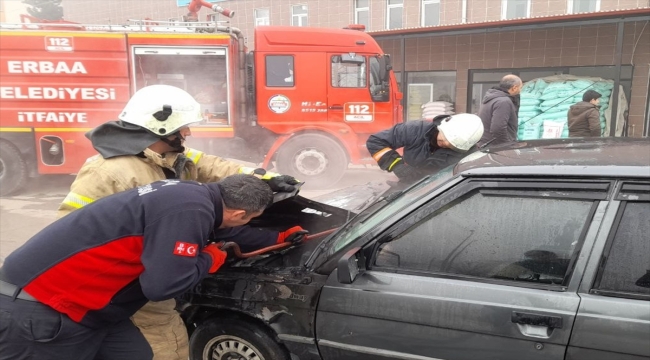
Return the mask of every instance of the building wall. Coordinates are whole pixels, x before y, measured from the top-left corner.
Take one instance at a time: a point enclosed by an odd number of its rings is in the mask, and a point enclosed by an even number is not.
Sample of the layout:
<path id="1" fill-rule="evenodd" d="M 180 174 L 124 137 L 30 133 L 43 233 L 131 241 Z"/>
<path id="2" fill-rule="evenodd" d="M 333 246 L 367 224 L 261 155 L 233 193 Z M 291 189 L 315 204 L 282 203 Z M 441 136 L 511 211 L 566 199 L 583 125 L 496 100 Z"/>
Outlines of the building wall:
<path id="1" fill-rule="evenodd" d="M 23 4 L 21 0 L 0 0 L 0 22 L 13 23 L 20 23 L 20 14 L 26 13 L 25 8 L 25 4 Z"/>
<path id="2" fill-rule="evenodd" d="M 650 24 L 646 23 L 636 22 L 625 25 L 625 34 L 623 44 L 623 64 L 633 64 L 634 68 L 631 92 L 628 133 L 632 136 L 641 136 L 643 132 L 643 124 L 644 116 L 648 102 L 648 98 L 650 70 Z"/>
<path id="3" fill-rule="evenodd" d="M 222 6 L 235 11 L 235 17 L 229 20 L 231 25 L 240 28 L 246 34 L 252 34 L 254 21 L 254 8 L 270 8 L 270 25 L 291 25 L 291 5 L 303 4 L 308 6 L 308 21 L 310 26 L 316 26 L 341 28 L 354 22 L 354 0 L 229 0 L 218 2 Z M 123 0 L 117 1 L 95 0 L 65 0 L 63 4 L 65 18 L 71 21 L 96 24 L 124 24 L 129 19 L 160 19 L 178 18 L 187 12 L 185 7 L 176 7 L 176 0 L 141 0 L 137 1 Z M 498 21 L 501 16 L 502 0 L 467 0 L 467 22 Z M 566 15 L 568 0 L 531 0 L 531 16 Z M 440 25 L 458 24 L 462 22 L 462 0 L 440 0 Z M 370 20 L 368 31 L 386 30 L 387 0 L 369 0 Z M 422 0 L 404 0 L 403 27 L 419 27 L 421 22 Z M 650 0 L 601 0 L 601 10 L 614 10 L 650 6 Z M 201 20 L 211 11 L 203 8 L 199 13 Z M 252 36 L 248 40 L 248 46 L 254 46 Z"/>
<path id="4" fill-rule="evenodd" d="M 456 112 L 464 112 L 470 109 L 467 103 L 469 80 L 469 70 L 493 69 L 506 71 L 515 68 L 543 68 L 585 66 L 615 65 L 616 47 L 616 25 L 611 24 L 574 27 L 560 27 L 548 29 L 493 32 L 480 34 L 410 38 L 405 40 L 406 63 L 403 67 L 399 40 L 379 40 L 379 44 L 385 51 L 393 56 L 395 71 L 402 72 L 439 71 L 456 71 Z M 630 136 L 641 136 L 648 93 L 648 77 L 650 70 L 650 26 L 645 22 L 633 22 L 625 25 L 622 58 L 622 65 L 634 65 L 630 95 L 629 124 L 628 130 Z"/>

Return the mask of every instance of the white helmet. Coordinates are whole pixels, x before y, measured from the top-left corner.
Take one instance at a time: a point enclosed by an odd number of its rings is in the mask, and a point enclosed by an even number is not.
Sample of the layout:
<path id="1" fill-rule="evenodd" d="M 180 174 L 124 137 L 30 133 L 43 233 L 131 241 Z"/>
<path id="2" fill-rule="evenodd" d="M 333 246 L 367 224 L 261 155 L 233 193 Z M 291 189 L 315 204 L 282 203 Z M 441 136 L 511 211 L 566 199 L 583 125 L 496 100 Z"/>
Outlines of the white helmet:
<path id="1" fill-rule="evenodd" d="M 159 136 L 169 136 L 183 127 L 203 120 L 200 105 L 189 93 L 177 87 L 166 85 L 151 85 L 138 90 L 130 99 L 119 116 L 120 120 L 146 129 Z"/>
<path id="2" fill-rule="evenodd" d="M 438 128 L 453 147 L 460 151 L 467 151 L 479 141 L 483 135 L 484 129 L 483 123 L 479 116 L 472 114 L 463 113 L 454 115 L 442 121 Z"/>

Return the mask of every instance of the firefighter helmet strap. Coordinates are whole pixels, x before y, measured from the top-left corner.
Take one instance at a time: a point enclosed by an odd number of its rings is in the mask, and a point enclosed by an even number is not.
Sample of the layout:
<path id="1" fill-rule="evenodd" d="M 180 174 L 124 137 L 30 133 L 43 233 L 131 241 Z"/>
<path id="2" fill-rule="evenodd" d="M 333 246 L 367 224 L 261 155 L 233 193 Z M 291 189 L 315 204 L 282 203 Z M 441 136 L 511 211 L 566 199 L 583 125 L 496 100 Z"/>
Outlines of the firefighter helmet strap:
<path id="1" fill-rule="evenodd" d="M 184 152 L 185 148 L 182 144 L 182 140 L 184 139 L 180 132 L 181 131 L 178 131 L 166 137 L 161 137 L 160 139 L 171 147 L 172 147 L 174 152 L 178 152 L 180 153 Z M 172 140 L 169 139 L 169 137 L 173 136 L 176 135 L 176 137 Z"/>

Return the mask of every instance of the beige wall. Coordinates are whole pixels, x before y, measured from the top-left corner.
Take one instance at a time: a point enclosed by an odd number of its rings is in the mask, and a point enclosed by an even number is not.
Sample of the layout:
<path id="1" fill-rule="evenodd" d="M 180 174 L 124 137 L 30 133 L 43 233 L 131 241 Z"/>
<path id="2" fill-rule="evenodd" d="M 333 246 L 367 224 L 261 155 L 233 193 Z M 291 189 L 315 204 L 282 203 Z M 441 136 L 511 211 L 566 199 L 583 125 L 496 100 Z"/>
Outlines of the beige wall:
<path id="1" fill-rule="evenodd" d="M 229 0 L 218 3 L 236 12 L 235 18 L 229 20 L 231 24 L 241 29 L 245 35 L 253 35 L 254 8 L 270 8 L 270 25 L 291 25 L 291 5 L 304 4 L 308 6 L 308 18 L 310 26 L 342 28 L 354 21 L 354 0 Z M 178 18 L 187 12 L 185 8 L 177 8 L 175 0 L 65 0 L 63 3 L 65 19 L 78 22 L 101 24 L 123 24 L 128 19 L 142 19 L 147 18 L 158 19 Z M 498 21 L 501 15 L 501 0 L 467 0 L 467 22 Z M 545 16 L 566 14 L 568 0 L 531 0 L 531 16 Z M 442 25 L 457 24 L 462 22 L 462 0 L 440 0 L 440 19 Z M 369 31 L 385 30 L 386 26 L 386 0 L 370 0 L 370 22 Z M 419 27 L 421 19 L 421 0 L 404 0 L 403 23 L 405 27 Z M 650 6 L 650 0 L 601 0 L 601 10 L 611 10 Z M 199 13 L 202 20 L 210 11 L 203 8 Z M 253 46 L 252 39 L 248 39 L 249 46 Z M 21 0 L 5 0 L 19 3 Z"/>
<path id="2" fill-rule="evenodd" d="M 25 8 L 27 7 L 19 0 L 0 0 L 1 5 L 1 9 L 0 22 L 13 23 L 20 23 L 20 14 L 26 13 Z"/>

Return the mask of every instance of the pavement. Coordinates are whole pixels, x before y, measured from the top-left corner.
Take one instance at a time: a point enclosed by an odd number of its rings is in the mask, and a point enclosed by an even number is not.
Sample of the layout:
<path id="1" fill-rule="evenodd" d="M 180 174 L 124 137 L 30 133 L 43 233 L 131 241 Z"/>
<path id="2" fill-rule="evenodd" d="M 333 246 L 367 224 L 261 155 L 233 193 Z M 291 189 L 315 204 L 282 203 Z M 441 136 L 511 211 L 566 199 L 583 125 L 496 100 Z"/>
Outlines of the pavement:
<path id="1" fill-rule="evenodd" d="M 56 219 L 56 210 L 68 192 L 74 176 L 70 175 L 49 175 L 31 179 L 22 192 L 18 195 L 0 198 L 0 265 L 9 254 L 38 232 L 46 227 Z M 327 197 L 327 194 L 352 186 L 362 186 L 366 183 L 395 179 L 393 175 L 384 172 L 375 167 L 371 168 L 358 167 L 349 169 L 341 180 L 330 189 L 318 190 L 301 190 L 300 195 L 309 198 L 321 200 Z"/>

